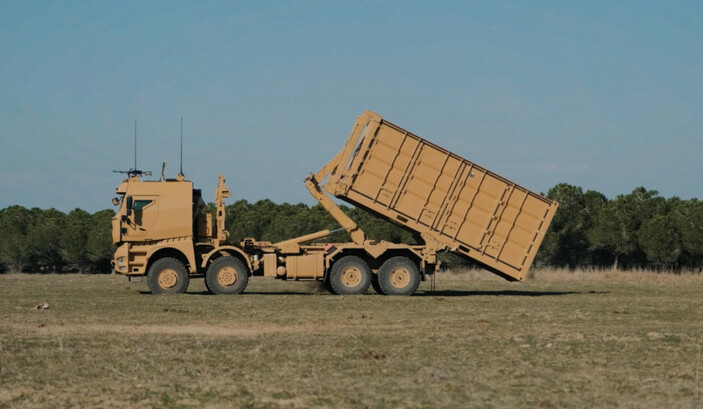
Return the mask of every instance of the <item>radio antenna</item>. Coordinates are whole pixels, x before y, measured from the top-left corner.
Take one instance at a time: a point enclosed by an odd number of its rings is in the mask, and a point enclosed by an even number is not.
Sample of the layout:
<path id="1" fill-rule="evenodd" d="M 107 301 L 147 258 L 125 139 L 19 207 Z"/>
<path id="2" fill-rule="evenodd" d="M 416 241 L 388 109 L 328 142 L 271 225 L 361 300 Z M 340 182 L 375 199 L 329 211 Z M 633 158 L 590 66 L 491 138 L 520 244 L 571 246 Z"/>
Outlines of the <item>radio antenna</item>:
<path id="1" fill-rule="evenodd" d="M 135 120 L 134 127 L 134 168 L 132 169 L 138 169 L 137 166 L 137 120 Z"/>
<path id="2" fill-rule="evenodd" d="M 134 168 L 130 169 L 126 171 L 121 171 L 113 170 L 114 173 L 126 174 L 130 177 L 143 176 L 141 175 L 151 176 L 151 171 L 142 171 L 137 169 L 137 122 L 135 119 L 134 124 Z"/>
<path id="3" fill-rule="evenodd" d="M 183 118 L 181 118 L 180 139 L 180 174 L 183 175 Z"/>

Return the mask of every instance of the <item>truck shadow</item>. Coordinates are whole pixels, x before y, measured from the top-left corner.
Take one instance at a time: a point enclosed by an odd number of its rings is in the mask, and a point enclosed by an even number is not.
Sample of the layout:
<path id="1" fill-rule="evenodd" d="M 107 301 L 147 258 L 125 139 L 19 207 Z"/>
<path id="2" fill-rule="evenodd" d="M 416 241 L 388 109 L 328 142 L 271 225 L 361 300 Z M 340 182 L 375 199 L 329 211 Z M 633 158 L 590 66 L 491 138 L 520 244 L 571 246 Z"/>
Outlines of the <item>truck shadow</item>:
<path id="1" fill-rule="evenodd" d="M 608 291 L 588 291 L 584 292 L 572 291 L 533 291 L 511 290 L 495 290 L 491 291 L 485 290 L 468 291 L 456 290 L 440 290 L 435 292 L 430 291 L 418 292 L 415 296 L 428 297 L 459 297 L 482 296 L 509 296 L 532 297 L 557 296 L 583 294 L 608 294 Z"/>
<path id="2" fill-rule="evenodd" d="M 332 295 L 329 293 L 321 293 L 298 291 L 280 291 L 276 292 L 270 291 L 245 291 L 241 294 L 233 295 L 222 295 L 225 296 L 229 296 L 234 297 L 242 295 L 280 295 L 278 296 L 287 295 L 304 295 L 309 296 L 318 295 Z M 196 296 L 216 296 L 207 291 L 186 291 L 183 295 Z M 151 291 L 145 290 L 140 290 L 138 294 L 145 295 L 152 295 Z"/>
<path id="3" fill-rule="evenodd" d="M 510 290 L 497 290 L 493 291 L 481 290 L 472 291 L 454 290 L 441 290 L 437 291 L 419 291 L 412 296 L 417 297 L 461 297 L 484 296 L 499 296 L 532 297 L 555 296 L 587 294 L 609 294 L 609 291 L 587 291 L 583 292 L 573 291 L 532 291 Z M 280 291 L 276 292 L 270 291 L 246 291 L 241 295 L 255 295 L 286 296 L 290 295 L 311 296 L 332 296 L 332 294 L 325 292 L 287 291 Z M 187 291 L 185 295 L 197 295 L 214 296 L 207 291 Z M 146 295 L 151 294 L 151 291 L 139 291 L 140 294 Z M 369 292 L 363 295 L 370 296 L 377 296 L 377 293 Z"/>

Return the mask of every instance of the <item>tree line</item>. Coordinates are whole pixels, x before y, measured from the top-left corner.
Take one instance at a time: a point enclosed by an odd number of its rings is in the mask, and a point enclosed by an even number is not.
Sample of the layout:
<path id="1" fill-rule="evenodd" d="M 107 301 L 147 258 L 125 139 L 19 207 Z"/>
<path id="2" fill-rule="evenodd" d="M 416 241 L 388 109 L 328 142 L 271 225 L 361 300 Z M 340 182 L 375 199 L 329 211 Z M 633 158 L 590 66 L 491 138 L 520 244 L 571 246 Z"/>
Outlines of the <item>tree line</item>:
<path id="1" fill-rule="evenodd" d="M 567 184 L 558 184 L 549 190 L 545 196 L 558 201 L 560 205 L 534 262 L 539 266 L 602 268 L 607 267 L 679 270 L 703 268 L 703 202 L 696 199 L 662 198 L 656 191 L 639 188 L 610 200 L 598 192 Z M 11 206 L 0 211 L 0 271 L 53 272 L 109 272 L 113 248 L 111 237 L 111 220 L 115 212 L 110 209 L 91 214 L 78 208 L 66 214 L 54 209 L 27 209 L 21 206 Z M 261 200 L 253 203 L 241 199 L 226 207 L 226 222 L 232 242 L 238 242 L 247 237 L 274 243 L 320 230 L 338 228 L 336 221 L 319 205 L 276 203 L 269 200 Z M 343 210 L 363 229 L 369 238 L 411 244 L 421 242 L 412 233 L 391 222 L 382 220 L 361 209 L 343 206 Z M 446 253 L 442 259 L 450 264 L 472 264 L 458 256 Z M 334 233 L 328 241 L 349 241 L 347 233 L 342 230 Z M 207 209 L 214 214 L 214 205 L 210 204 Z"/>
<path id="2" fill-rule="evenodd" d="M 558 201 L 560 205 L 537 256 L 538 264 L 565 267 L 600 267 L 662 269 L 693 269 L 700 270 L 703 266 L 703 203 L 697 199 L 683 200 L 677 197 L 663 198 L 656 191 L 638 187 L 628 194 L 622 194 L 611 200 L 598 192 L 566 184 L 559 184 L 548 191 L 547 197 Z"/>
<path id="3" fill-rule="evenodd" d="M 80 209 L 75 209 L 67 214 L 52 208 L 45 210 L 37 208 L 27 209 L 21 206 L 11 206 L 0 211 L 0 271 L 49 272 L 65 272 L 69 271 L 90 272 L 110 272 L 110 263 L 113 251 L 111 236 L 111 220 L 114 214 L 113 210 L 103 210 L 92 214 Z"/>

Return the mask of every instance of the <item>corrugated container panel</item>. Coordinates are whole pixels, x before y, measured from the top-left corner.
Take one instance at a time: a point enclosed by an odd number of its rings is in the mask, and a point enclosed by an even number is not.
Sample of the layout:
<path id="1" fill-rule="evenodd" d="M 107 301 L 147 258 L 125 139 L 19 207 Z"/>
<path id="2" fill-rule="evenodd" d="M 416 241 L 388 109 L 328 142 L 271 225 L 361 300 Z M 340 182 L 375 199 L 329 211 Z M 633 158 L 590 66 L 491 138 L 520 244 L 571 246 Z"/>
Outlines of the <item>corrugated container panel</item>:
<path id="1" fill-rule="evenodd" d="M 557 203 L 545 198 L 405 130 L 384 120 L 375 114 L 368 112 L 360 117 L 356 125 L 361 131 L 355 150 L 345 162 L 347 166 L 330 179 L 326 187 L 339 198 L 379 215 L 397 222 L 485 265 L 492 271 L 508 279 L 522 280 L 527 273 L 557 207 Z"/>

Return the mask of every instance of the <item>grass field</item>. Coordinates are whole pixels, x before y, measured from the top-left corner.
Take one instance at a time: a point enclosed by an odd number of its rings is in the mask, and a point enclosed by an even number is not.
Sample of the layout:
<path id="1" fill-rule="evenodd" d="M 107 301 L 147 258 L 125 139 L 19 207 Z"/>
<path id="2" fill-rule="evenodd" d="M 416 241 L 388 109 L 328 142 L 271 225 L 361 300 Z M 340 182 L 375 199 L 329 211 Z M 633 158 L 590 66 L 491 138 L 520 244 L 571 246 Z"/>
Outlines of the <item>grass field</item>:
<path id="1" fill-rule="evenodd" d="M 0 408 L 65 407 L 106 408 L 199 408 L 222 407 L 261 408 L 425 408 L 448 407 L 504 408 L 509 407 L 548 408 L 616 407 L 621 408 L 703 408 L 703 276 L 644 273 L 539 271 L 525 283 L 508 283 L 487 273 L 440 274 L 433 294 L 424 282 L 416 296 L 393 298 L 372 294 L 344 297 L 328 295 L 310 284 L 281 282 L 262 278 L 252 279 L 246 293 L 239 296 L 206 296 L 202 280 L 193 280 L 187 294 L 175 296 L 151 296 L 144 280 L 129 282 L 121 276 L 0 274 Z M 46 302 L 49 309 L 35 309 Z"/>

